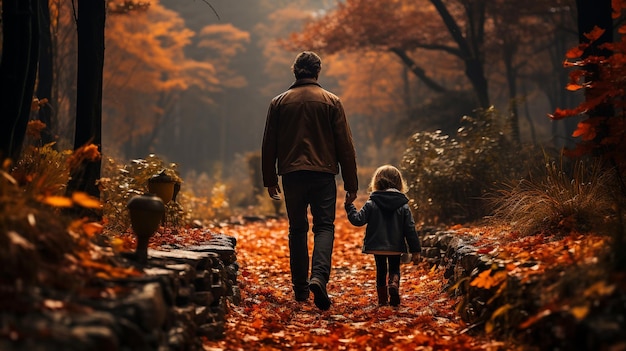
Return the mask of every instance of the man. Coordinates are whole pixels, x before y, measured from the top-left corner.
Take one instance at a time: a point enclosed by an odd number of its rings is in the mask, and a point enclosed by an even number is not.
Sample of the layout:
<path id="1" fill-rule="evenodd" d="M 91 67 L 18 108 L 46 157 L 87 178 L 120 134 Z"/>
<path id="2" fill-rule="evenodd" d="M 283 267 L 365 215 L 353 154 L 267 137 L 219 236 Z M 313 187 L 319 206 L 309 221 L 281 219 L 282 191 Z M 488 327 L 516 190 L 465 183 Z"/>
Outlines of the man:
<path id="1" fill-rule="evenodd" d="M 316 53 L 306 51 L 297 55 L 292 67 L 296 80 L 287 90 L 273 99 L 269 105 L 262 146 L 262 169 L 264 185 L 273 199 L 278 200 L 281 191 L 278 182 L 278 175 L 282 175 L 282 183 L 289 224 L 289 242 L 292 283 L 296 301 L 306 301 L 309 297 L 309 291 L 313 293 L 315 305 L 322 310 L 328 310 L 331 304 L 326 288 L 329 279 L 334 238 L 334 225 L 336 206 L 336 187 L 335 178 L 340 168 L 348 198 L 355 200 L 358 188 L 355 153 L 350 129 L 341 102 L 337 96 L 321 87 L 317 81 L 321 67 L 321 59 Z M 313 220 L 314 244 L 309 281 L 309 255 L 307 241 L 309 223 L 307 215 L 309 205 Z"/>

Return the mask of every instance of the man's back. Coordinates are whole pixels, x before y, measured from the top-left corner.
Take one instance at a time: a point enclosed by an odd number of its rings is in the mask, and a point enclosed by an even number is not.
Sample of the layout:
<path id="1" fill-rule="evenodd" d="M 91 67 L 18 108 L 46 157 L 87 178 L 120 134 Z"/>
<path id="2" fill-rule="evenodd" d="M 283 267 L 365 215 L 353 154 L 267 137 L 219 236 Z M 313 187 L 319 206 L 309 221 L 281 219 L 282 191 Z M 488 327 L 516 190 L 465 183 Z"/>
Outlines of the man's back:
<path id="1" fill-rule="evenodd" d="M 288 90 L 275 99 L 270 108 L 272 117 L 276 122 L 276 132 L 278 168 L 278 173 L 283 174 L 295 171 L 303 170 L 325 172 L 334 174 L 338 173 L 335 138 L 334 130 L 345 118 L 338 98 L 315 83 L 316 82 L 298 81 Z"/>

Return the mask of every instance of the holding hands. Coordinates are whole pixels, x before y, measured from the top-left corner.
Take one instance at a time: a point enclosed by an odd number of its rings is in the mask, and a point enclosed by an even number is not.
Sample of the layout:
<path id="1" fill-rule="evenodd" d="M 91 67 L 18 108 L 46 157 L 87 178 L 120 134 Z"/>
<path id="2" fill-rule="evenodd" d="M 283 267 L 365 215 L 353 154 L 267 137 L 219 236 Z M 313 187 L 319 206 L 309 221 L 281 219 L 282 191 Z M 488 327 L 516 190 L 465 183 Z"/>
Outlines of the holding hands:
<path id="1" fill-rule="evenodd" d="M 346 192 L 345 200 L 345 204 L 349 204 L 353 203 L 357 196 L 356 192 Z"/>

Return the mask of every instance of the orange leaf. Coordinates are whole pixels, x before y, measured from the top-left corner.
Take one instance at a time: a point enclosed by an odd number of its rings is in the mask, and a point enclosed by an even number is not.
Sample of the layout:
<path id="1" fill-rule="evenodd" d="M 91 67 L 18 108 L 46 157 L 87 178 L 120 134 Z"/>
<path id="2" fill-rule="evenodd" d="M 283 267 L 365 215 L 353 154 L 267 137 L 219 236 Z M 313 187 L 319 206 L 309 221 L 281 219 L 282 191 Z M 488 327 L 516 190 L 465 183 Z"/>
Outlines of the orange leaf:
<path id="1" fill-rule="evenodd" d="M 86 235 L 90 237 L 96 234 L 102 233 L 103 227 L 100 223 L 94 222 L 87 222 L 89 223 L 85 223 L 81 226 Z"/>
<path id="2" fill-rule="evenodd" d="M 587 297 L 591 297 L 604 296 L 609 295 L 613 293 L 615 289 L 615 285 L 610 285 L 606 283 L 608 282 L 602 281 L 598 281 L 585 290 L 584 295 Z"/>
<path id="3" fill-rule="evenodd" d="M 73 204 L 72 200 L 66 197 L 62 196 L 48 196 L 40 200 L 43 203 L 56 207 L 71 207 L 74 205 Z"/>
<path id="4" fill-rule="evenodd" d="M 570 91 L 576 91 L 581 89 L 584 88 L 583 86 L 579 84 L 569 83 L 568 85 L 567 83 L 566 89 Z"/>
<path id="5" fill-rule="evenodd" d="M 83 207 L 88 208 L 94 208 L 98 209 L 102 206 L 99 200 L 83 192 L 74 192 L 72 195 L 72 200 L 77 204 Z"/>
<path id="6" fill-rule="evenodd" d="M 585 141 L 593 140 L 596 136 L 597 134 L 595 128 L 589 123 L 585 121 L 583 121 L 578 123 L 577 128 L 572 134 L 573 137 L 580 137 Z"/>
<path id="7" fill-rule="evenodd" d="M 559 120 L 567 117 L 574 116 L 583 112 L 584 111 L 583 107 L 580 106 L 573 109 L 564 109 L 556 108 L 554 113 L 552 114 L 548 114 L 549 118 L 550 118 L 554 120 Z"/>
<path id="8" fill-rule="evenodd" d="M 518 326 L 518 328 L 523 329 L 525 329 L 536 323 L 538 321 L 545 317 L 549 316 L 552 312 L 550 309 L 544 309 L 544 310 L 535 315 L 530 317 L 525 321 Z"/>
<path id="9" fill-rule="evenodd" d="M 507 273 L 506 271 L 497 271 L 492 276 L 492 270 L 490 269 L 482 272 L 475 278 L 474 278 L 470 284 L 471 286 L 475 286 L 479 288 L 488 289 L 501 283 L 506 279 Z"/>
<path id="10" fill-rule="evenodd" d="M 592 42 L 596 40 L 602 36 L 606 30 L 596 26 L 595 25 L 591 32 L 587 33 L 584 34 L 585 37 Z"/>
<path id="11" fill-rule="evenodd" d="M 584 51 L 584 49 L 583 45 L 579 45 L 579 46 L 574 47 L 567 51 L 566 56 L 566 58 L 571 59 L 573 59 L 581 57 Z"/>
<path id="12" fill-rule="evenodd" d="M 575 306 L 569 309 L 570 314 L 572 315 L 579 321 L 583 320 L 587 315 L 589 312 L 589 306 L 585 305 L 581 306 Z"/>

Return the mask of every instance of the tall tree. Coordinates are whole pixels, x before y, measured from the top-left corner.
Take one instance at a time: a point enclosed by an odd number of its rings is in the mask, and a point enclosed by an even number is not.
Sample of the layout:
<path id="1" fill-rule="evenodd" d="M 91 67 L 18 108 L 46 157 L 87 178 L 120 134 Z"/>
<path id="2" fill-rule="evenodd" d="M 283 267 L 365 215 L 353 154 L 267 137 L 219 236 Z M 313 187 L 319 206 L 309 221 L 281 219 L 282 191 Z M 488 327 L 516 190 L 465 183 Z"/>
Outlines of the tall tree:
<path id="1" fill-rule="evenodd" d="M 17 160 L 20 155 L 31 108 L 37 67 L 39 40 L 38 4 L 40 0 L 3 0 L 2 5 L 2 26 L 3 32 L 2 53 L 2 60 L 0 64 L 0 113 L 3 117 L 0 127 L 0 158 L 8 157 Z"/>
<path id="2" fill-rule="evenodd" d="M 158 153 L 164 157 L 175 157 L 180 162 L 181 138 L 192 139 L 182 135 L 185 129 L 191 129 L 196 133 L 204 127 L 208 107 L 215 102 L 215 94 L 223 88 L 243 86 L 247 83 L 241 74 L 234 72 L 229 66 L 231 58 L 243 49 L 243 45 L 249 40 L 249 33 L 240 30 L 229 24 L 204 26 L 196 32 L 188 28 L 183 18 L 176 12 L 163 6 L 159 1 L 154 0 L 147 11 L 120 16 L 111 14 L 107 19 L 106 36 L 107 53 L 104 71 L 103 106 L 103 138 L 106 144 L 104 152 L 131 158 L 143 157 L 149 153 Z M 197 95 L 197 101 L 189 102 L 180 98 L 184 92 L 187 97 L 193 94 Z M 187 154 L 197 154 L 198 143 L 190 143 L 193 150 Z M 188 109 L 202 111 L 202 115 L 188 113 Z M 182 123 L 183 118 L 188 119 L 189 123 Z M 211 142 L 205 140 L 203 147 Z M 178 155 L 172 155 L 174 148 Z"/>
<path id="3" fill-rule="evenodd" d="M 310 48 L 328 53 L 361 50 L 385 50 L 393 53 L 427 86 L 437 92 L 446 92 L 447 88 L 430 76 L 428 71 L 415 59 L 417 50 L 432 50 L 445 52 L 464 63 L 464 72 L 475 93 L 478 106 L 486 108 L 490 105 L 487 81 L 484 68 L 485 58 L 484 52 L 486 13 L 486 0 L 464 0 L 452 1 L 430 0 L 430 5 L 425 0 L 416 2 L 404 0 L 389 2 L 370 0 L 348 0 L 344 3 L 340 3 L 336 10 L 307 24 L 302 32 L 292 34 L 286 46 L 295 49 Z"/>
<path id="4" fill-rule="evenodd" d="M 604 44 L 613 42 L 613 35 L 612 0 L 577 0 L 578 14 L 578 26 L 579 40 L 580 44 L 591 43 L 580 57 L 584 59 L 590 56 L 608 57 L 613 53 L 604 46 Z M 614 113 L 610 104 L 601 104 L 588 113 L 593 117 L 593 115 L 599 115 L 608 118 Z M 587 80 L 592 82 L 601 80 L 606 78 L 600 76 L 597 64 L 587 64 L 584 69 L 589 72 Z M 592 87 L 585 89 L 585 99 L 588 101 L 598 97 L 598 93 Z M 589 34 L 597 28 L 603 30 L 602 34 L 595 40 L 590 43 Z M 599 135 L 600 139 L 605 135 Z"/>
<path id="5" fill-rule="evenodd" d="M 90 143 L 101 149 L 102 119 L 102 83 L 104 59 L 104 38 L 106 11 L 106 0 L 80 0 L 78 4 L 77 30 L 78 36 L 77 104 L 76 109 L 76 124 L 74 144 L 74 149 L 77 150 Z M 101 164 L 100 159 L 94 160 L 85 160 L 72 172 L 70 181 L 68 185 L 68 192 L 82 191 L 99 198 L 99 190 L 95 182 L 100 178 Z"/>
<path id="6" fill-rule="evenodd" d="M 52 107 L 53 72 L 54 60 L 52 49 L 51 23 L 49 1 L 43 0 L 39 2 L 40 24 L 40 37 L 39 41 L 40 45 L 39 52 L 38 77 L 37 82 L 36 96 L 41 100 L 46 99 L 47 103 L 43 104 L 39 111 L 38 115 L 40 120 L 48 126 L 42 133 L 42 142 L 47 143 L 52 142 L 55 138 L 52 133 L 53 127 L 52 122 L 53 118 L 52 114 L 57 110 Z"/>

